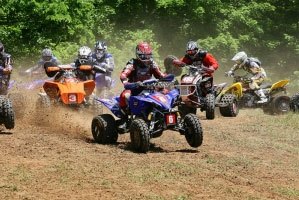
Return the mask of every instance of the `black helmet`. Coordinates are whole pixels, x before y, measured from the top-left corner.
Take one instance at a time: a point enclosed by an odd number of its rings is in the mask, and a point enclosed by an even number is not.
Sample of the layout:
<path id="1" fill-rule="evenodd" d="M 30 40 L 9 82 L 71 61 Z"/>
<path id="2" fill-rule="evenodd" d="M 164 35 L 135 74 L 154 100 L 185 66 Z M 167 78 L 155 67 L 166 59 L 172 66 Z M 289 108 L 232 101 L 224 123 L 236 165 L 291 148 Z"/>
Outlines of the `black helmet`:
<path id="1" fill-rule="evenodd" d="M 47 48 L 46 48 L 42 50 L 42 59 L 45 61 L 50 61 L 53 55 L 51 49 Z"/>
<path id="2" fill-rule="evenodd" d="M 107 46 L 105 42 L 103 41 L 97 41 L 95 45 L 95 49 L 96 57 L 97 59 L 101 59 L 105 54 L 107 51 Z"/>

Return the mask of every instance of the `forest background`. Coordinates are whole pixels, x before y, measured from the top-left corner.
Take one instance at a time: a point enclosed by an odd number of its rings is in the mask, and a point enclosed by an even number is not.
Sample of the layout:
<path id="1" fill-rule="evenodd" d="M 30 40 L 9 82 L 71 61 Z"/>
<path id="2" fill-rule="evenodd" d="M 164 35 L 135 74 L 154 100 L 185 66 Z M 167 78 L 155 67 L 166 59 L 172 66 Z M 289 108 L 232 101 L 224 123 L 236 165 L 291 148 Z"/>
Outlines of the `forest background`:
<path id="1" fill-rule="evenodd" d="M 206 50 L 213 54 L 221 64 L 217 73 L 223 75 L 233 65 L 231 59 L 235 53 L 242 50 L 247 52 L 249 56 L 259 57 L 271 80 L 287 78 L 291 80 L 290 88 L 299 91 L 299 0 L 293 0 L 168 0 L 36 0 L 0 0 L 0 41 L 5 45 L 6 51 L 12 55 L 15 68 L 27 68 L 35 65 L 40 57 L 41 50 L 46 47 L 50 47 L 58 59 L 65 63 L 72 62 L 76 57 L 78 48 L 83 45 L 87 45 L 93 49 L 96 40 L 105 40 L 108 45 L 108 50 L 113 54 L 118 70 L 122 69 L 130 58 L 134 57 L 134 49 L 139 41 L 147 41 L 153 46 L 155 59 L 163 68 L 163 59 L 170 54 L 180 57 L 184 55 L 186 43 L 190 40 L 195 40 Z"/>

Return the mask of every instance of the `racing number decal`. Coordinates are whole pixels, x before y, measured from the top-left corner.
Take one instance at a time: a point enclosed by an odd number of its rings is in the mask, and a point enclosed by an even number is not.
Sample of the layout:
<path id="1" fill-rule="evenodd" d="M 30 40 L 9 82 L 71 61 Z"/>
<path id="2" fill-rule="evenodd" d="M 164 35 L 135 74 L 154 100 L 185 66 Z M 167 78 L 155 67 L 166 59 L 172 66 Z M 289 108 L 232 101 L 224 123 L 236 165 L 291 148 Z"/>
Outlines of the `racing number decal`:
<path id="1" fill-rule="evenodd" d="M 188 77 L 184 77 L 182 81 L 184 83 L 192 83 L 192 82 L 194 78 L 195 77 L 186 76 Z"/>
<path id="2" fill-rule="evenodd" d="M 174 113 L 170 114 L 167 114 L 166 117 L 166 123 L 167 125 L 176 124 L 176 114 L 172 114 Z"/>
<path id="3" fill-rule="evenodd" d="M 75 94 L 71 94 L 70 96 L 69 94 L 69 102 L 76 102 L 77 100 L 76 95 Z"/>

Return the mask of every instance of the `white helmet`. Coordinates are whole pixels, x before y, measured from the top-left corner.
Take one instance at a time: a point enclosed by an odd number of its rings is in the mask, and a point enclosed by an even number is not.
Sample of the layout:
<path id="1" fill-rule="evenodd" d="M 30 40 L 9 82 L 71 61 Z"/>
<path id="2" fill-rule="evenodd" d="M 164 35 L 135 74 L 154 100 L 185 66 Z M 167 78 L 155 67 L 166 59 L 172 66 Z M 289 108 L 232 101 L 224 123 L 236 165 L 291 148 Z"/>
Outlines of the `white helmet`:
<path id="1" fill-rule="evenodd" d="M 90 48 L 86 46 L 83 46 L 79 48 L 78 54 L 78 58 L 81 60 L 87 60 L 91 55 L 91 50 Z"/>
<path id="2" fill-rule="evenodd" d="M 245 63 L 247 59 L 247 55 L 244 51 L 240 51 L 242 52 L 239 52 L 236 54 L 235 55 L 231 60 L 235 62 L 239 65 L 241 65 L 245 64 Z"/>
<path id="3" fill-rule="evenodd" d="M 46 48 L 42 50 L 42 59 L 45 61 L 50 61 L 53 55 L 52 51 L 50 50 L 52 49 Z"/>

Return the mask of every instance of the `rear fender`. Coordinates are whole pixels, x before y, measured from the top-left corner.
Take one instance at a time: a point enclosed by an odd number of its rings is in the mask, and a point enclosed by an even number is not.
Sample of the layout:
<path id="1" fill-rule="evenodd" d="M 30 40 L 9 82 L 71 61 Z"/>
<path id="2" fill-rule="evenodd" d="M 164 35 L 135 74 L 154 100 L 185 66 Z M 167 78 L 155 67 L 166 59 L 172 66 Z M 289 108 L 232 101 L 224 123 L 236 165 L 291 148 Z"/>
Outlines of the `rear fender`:
<path id="1" fill-rule="evenodd" d="M 85 95 L 84 87 L 84 83 L 82 82 L 77 83 L 75 82 L 68 82 L 66 83 L 60 84 L 60 83 L 58 84 L 61 100 L 62 98 L 63 103 L 68 104 L 81 104 L 84 100 L 86 93 Z"/>
<path id="2" fill-rule="evenodd" d="M 269 91 L 270 94 L 273 90 L 280 88 L 283 88 L 285 86 L 289 83 L 289 80 L 281 80 L 277 82 L 272 85 Z"/>
<path id="3" fill-rule="evenodd" d="M 84 90 L 86 95 L 87 96 L 91 95 L 95 88 L 95 82 L 92 80 L 87 80 L 89 81 L 85 81 L 83 82 L 84 86 Z"/>
<path id="4" fill-rule="evenodd" d="M 43 88 L 46 94 L 51 98 L 56 98 L 59 94 L 59 90 L 58 83 L 49 81 L 46 81 L 43 86 Z"/>

